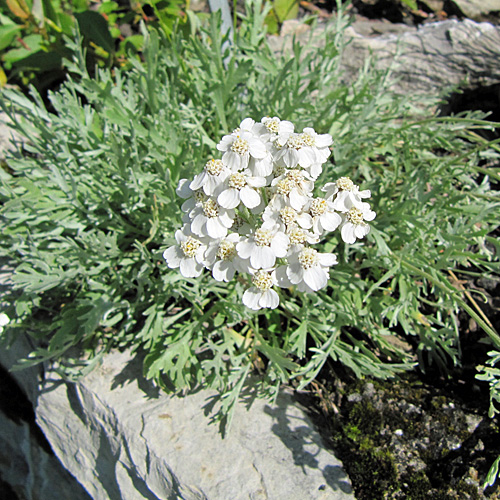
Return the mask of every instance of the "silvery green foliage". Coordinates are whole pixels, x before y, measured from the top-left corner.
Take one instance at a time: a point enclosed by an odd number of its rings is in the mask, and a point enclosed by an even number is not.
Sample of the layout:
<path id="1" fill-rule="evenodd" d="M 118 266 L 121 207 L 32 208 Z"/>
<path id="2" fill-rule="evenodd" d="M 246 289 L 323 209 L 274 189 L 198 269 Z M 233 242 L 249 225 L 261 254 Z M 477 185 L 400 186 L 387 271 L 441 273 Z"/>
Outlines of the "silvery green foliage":
<path id="1" fill-rule="evenodd" d="M 179 29 L 167 40 L 150 31 L 142 61 L 130 54 L 133 68 L 125 74 L 118 69 L 88 75 L 78 39 L 69 43 L 75 54 L 67 84 L 49 96 L 49 108 L 35 92 L 29 98 L 16 91 L 3 89 L 1 102 L 25 140 L 0 168 L 0 256 L 13 270 L 13 288 L 2 297 L 1 309 L 11 320 L 4 328 L 3 339 L 25 332 L 35 338 L 38 347 L 24 365 L 57 358 L 66 377 L 77 376 L 91 368 L 110 348 L 132 345 L 144 359 L 144 374 L 166 389 L 181 390 L 199 386 L 216 388 L 222 395 L 219 415 L 227 414 L 257 369 L 255 394 L 274 395 L 281 384 L 293 380 L 301 389 L 314 379 L 326 362 L 339 363 L 359 376 L 388 377 L 399 371 L 435 363 L 443 370 L 460 363 L 459 309 L 470 313 L 498 347 L 497 337 L 450 282 L 449 271 L 486 276 L 498 274 L 498 242 L 492 233 L 498 225 L 498 201 L 491 186 L 488 168 L 500 155 L 472 131 L 487 124 L 473 117 L 451 118 L 427 117 L 410 97 L 391 94 L 389 75 L 365 68 L 349 86 L 341 82 L 340 62 L 343 44 L 342 18 L 326 30 L 321 47 L 293 44 L 292 53 L 274 54 L 267 44 L 263 24 L 266 11 L 259 2 L 248 2 L 232 45 L 225 44 L 216 15 L 203 22 L 193 16 L 183 32 Z M 214 196 L 215 185 L 208 168 L 204 178 L 194 177 L 218 147 L 215 139 L 236 128 L 244 117 L 278 116 L 302 131 L 313 123 L 316 133 L 333 137 L 332 153 L 320 171 L 310 171 L 316 185 L 326 187 L 314 195 L 333 199 L 330 213 L 342 213 L 354 199 L 339 193 L 338 179 L 349 178 L 354 186 L 369 186 L 378 217 L 363 242 L 345 243 L 339 230 L 328 232 L 320 244 L 313 235 L 333 226 L 335 217 L 314 220 L 308 243 L 324 254 L 336 253 L 335 279 L 314 293 L 303 293 L 291 287 L 278 307 L 253 311 L 240 302 L 248 284 L 228 279 L 233 270 L 214 263 L 212 270 L 222 281 L 213 280 L 209 273 L 188 279 L 165 265 L 163 251 L 190 236 L 175 235 L 184 222 L 177 190 L 180 180 L 190 178 L 205 196 Z M 200 217 L 195 230 L 223 234 L 236 202 L 251 211 L 262 197 L 262 179 L 271 174 L 258 145 L 252 143 L 246 194 L 227 191 L 221 198 L 226 213 L 215 225 Z M 231 136 L 218 145 L 222 157 L 237 146 Z M 251 238 L 241 248 L 243 262 L 251 257 Z M 227 154 L 227 164 L 247 167 L 246 161 Z M 300 159 L 292 152 L 281 158 L 285 164 Z M 300 193 L 287 201 L 300 205 Z M 202 213 L 193 204 L 193 220 Z M 294 281 L 304 277 L 291 270 Z"/>

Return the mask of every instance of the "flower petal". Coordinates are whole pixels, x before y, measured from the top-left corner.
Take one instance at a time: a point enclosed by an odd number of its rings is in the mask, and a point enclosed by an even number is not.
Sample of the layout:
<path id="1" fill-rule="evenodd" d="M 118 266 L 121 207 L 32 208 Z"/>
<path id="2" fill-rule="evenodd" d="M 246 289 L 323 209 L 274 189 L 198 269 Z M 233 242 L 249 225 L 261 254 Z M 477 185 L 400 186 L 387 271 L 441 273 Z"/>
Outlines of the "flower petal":
<path id="1" fill-rule="evenodd" d="M 319 262 L 321 266 L 325 267 L 329 267 L 337 264 L 338 262 L 337 257 L 335 254 L 331 253 L 318 253 Z"/>
<path id="2" fill-rule="evenodd" d="M 225 261 L 217 261 L 214 265 L 212 270 L 212 274 L 215 280 L 220 281 L 229 282 L 234 277 L 235 271 L 234 267 L 231 262 Z"/>
<path id="3" fill-rule="evenodd" d="M 180 261 L 180 271 L 183 276 L 187 278 L 192 278 L 200 276 L 203 269 L 203 266 L 199 264 L 192 258 L 185 258 Z"/>
<path id="4" fill-rule="evenodd" d="M 279 297 L 276 291 L 270 289 L 263 292 L 259 301 L 259 305 L 263 308 L 267 308 L 274 309 L 279 306 Z"/>
<path id="5" fill-rule="evenodd" d="M 288 236 L 282 232 L 277 232 L 273 239 L 271 243 L 271 248 L 275 255 L 280 258 L 285 257 L 286 253 L 287 253 L 290 241 Z"/>
<path id="6" fill-rule="evenodd" d="M 258 310 L 262 307 L 258 304 L 261 297 L 262 292 L 261 292 L 255 287 L 251 287 L 244 292 L 242 299 L 243 304 L 253 310 Z"/>
<path id="7" fill-rule="evenodd" d="M 250 263 L 254 269 L 265 269 L 273 267 L 276 261 L 276 257 L 274 253 L 270 247 L 266 247 L 255 245 L 252 253 L 250 256 Z"/>
<path id="8" fill-rule="evenodd" d="M 222 238 L 226 236 L 228 230 L 221 222 L 217 216 L 212 218 L 207 218 L 206 223 L 206 231 L 208 235 L 213 238 Z"/>
<path id="9" fill-rule="evenodd" d="M 239 205 L 240 201 L 240 194 L 238 190 L 234 188 L 228 188 L 221 192 L 217 198 L 217 202 L 224 208 L 231 209 L 235 208 Z"/>
<path id="10" fill-rule="evenodd" d="M 176 268 L 180 266 L 181 259 L 184 257 L 184 253 L 180 247 L 176 246 L 172 246 L 168 248 L 163 252 L 163 257 L 166 261 L 169 268 Z"/>
<path id="11" fill-rule="evenodd" d="M 354 226 L 353 224 L 348 222 L 341 228 L 341 236 L 344 242 L 347 243 L 351 244 L 355 243 L 356 239 L 354 232 Z"/>
<path id="12" fill-rule="evenodd" d="M 250 209 L 254 208 L 260 204 L 261 198 L 260 194 L 255 190 L 248 186 L 244 186 L 240 191 L 240 197 L 242 202 L 246 207 Z M 232 208 L 231 206 L 227 208 Z"/>
<path id="13" fill-rule="evenodd" d="M 314 266 L 304 271 L 304 281 L 312 290 L 317 291 L 326 286 L 328 281 L 328 277 L 327 273 L 324 269 L 319 266 Z"/>

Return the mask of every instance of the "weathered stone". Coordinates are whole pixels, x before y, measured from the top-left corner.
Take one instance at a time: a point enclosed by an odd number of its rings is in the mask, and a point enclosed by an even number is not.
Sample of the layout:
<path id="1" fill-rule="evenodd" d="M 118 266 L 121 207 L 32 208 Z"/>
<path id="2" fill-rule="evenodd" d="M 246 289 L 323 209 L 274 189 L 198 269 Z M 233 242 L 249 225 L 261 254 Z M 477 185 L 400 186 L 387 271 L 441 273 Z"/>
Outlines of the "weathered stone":
<path id="1" fill-rule="evenodd" d="M 479 19 L 492 13 L 500 13 L 500 0 L 451 0 L 460 10 L 464 15 L 472 19 Z"/>
<path id="2" fill-rule="evenodd" d="M 229 434 L 223 440 L 216 425 L 210 424 L 210 417 L 206 414 L 213 392 L 203 391 L 184 397 L 173 397 L 160 393 L 142 377 L 141 364 L 134 362 L 129 353 L 114 352 L 105 357 L 102 365 L 76 384 L 63 382 L 53 371 L 47 374 L 38 399 L 37 418 L 56 453 L 64 464 L 87 489 L 93 498 L 112 499 L 159 498 L 255 500 L 263 499 L 353 499 L 348 481 L 339 462 L 323 445 L 320 437 L 309 419 L 288 393 L 282 392 L 274 405 L 262 400 L 256 400 L 247 408 L 245 404 L 238 404 Z"/>
<path id="3" fill-rule="evenodd" d="M 275 404 L 256 399 L 247 409 L 248 400 L 237 407 L 231 428 L 226 438 L 222 438 L 216 425 L 211 423 L 208 411 L 213 393 L 204 391 L 184 397 L 173 397 L 162 393 L 143 378 L 141 364 L 128 353 L 109 353 L 100 366 L 77 383 L 66 382 L 53 371 L 47 371 L 41 383 L 39 370 L 14 372 L 20 383 L 34 399 L 37 422 L 64 466 L 80 483 L 94 500 L 107 499 L 134 500 L 139 498 L 154 499 L 215 500 L 223 499 L 240 500 L 320 499 L 345 500 L 354 498 L 341 464 L 324 446 L 313 424 L 289 393 L 281 392 Z M 12 350 L 0 352 L 0 363 L 8 366 L 21 355 L 19 351 L 30 347 L 16 342 Z M 20 472 L 25 475 L 36 464 L 28 464 Z M 71 498 L 66 495 L 55 496 L 59 498 Z"/>
<path id="4" fill-rule="evenodd" d="M 362 21 L 347 28 L 345 34 L 347 42 L 343 55 L 341 68 L 343 72 L 342 80 L 346 83 L 352 82 L 369 57 L 373 58 L 375 68 L 382 69 L 391 68 L 395 91 L 404 94 L 413 93 L 438 96 L 453 86 L 462 85 L 469 88 L 492 85 L 500 81 L 500 27 L 487 23 L 479 23 L 469 20 L 460 21 L 450 20 L 425 25 L 419 28 L 414 28 L 401 24 L 391 24 L 384 22 L 367 23 Z M 299 42 L 305 43 L 311 39 L 313 45 L 321 45 L 328 25 L 321 25 L 312 33 L 307 30 L 304 34 L 299 22 L 286 25 L 286 33 L 294 35 Z M 271 47 L 277 52 L 291 50 L 292 36 L 270 38 Z"/>
<path id="5" fill-rule="evenodd" d="M 460 21 L 451 20 L 426 25 L 419 29 L 409 28 L 402 33 L 385 35 L 378 37 L 366 37 L 358 35 L 355 30 L 355 26 L 348 29 L 347 34 L 350 40 L 343 57 L 343 64 L 347 79 L 352 79 L 370 55 L 374 56 L 376 68 L 391 67 L 396 80 L 395 89 L 402 93 L 412 92 L 433 95 L 438 95 L 451 86 L 462 84 L 471 87 L 496 83 L 500 80 L 500 69 L 498 62 L 500 55 L 500 28 L 488 23 L 476 23 L 470 20 Z"/>
<path id="6" fill-rule="evenodd" d="M 34 368 L 16 372 L 17 377 L 6 377 L 4 372 L 0 374 L 0 476 L 10 487 L 20 500 L 70 499 L 75 500 L 91 500 L 90 496 L 62 465 L 53 453 L 49 444 L 36 424 L 33 409 L 21 386 L 33 397 L 36 393 L 36 387 L 41 369 Z M 18 342 L 13 346 L 0 352 L 0 362 L 4 368 L 11 368 L 20 356 L 26 354 L 27 345 Z"/>

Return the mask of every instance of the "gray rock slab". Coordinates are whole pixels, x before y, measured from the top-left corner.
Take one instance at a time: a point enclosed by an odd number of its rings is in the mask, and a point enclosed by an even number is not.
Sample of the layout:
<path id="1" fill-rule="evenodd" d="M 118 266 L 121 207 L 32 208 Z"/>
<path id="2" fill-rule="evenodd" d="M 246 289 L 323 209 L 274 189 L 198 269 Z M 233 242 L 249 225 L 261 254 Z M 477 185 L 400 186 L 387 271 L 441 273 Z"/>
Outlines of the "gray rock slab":
<path id="1" fill-rule="evenodd" d="M 357 22 L 346 28 L 345 33 L 346 46 L 343 53 L 341 67 L 342 75 L 341 79 L 345 84 L 354 81 L 369 57 L 373 60 L 375 68 L 383 70 L 390 68 L 394 80 L 393 89 L 397 92 L 403 94 L 411 93 L 421 95 L 438 96 L 451 87 L 459 85 L 468 88 L 497 84 L 500 80 L 500 27 L 486 22 L 479 23 L 467 19 L 462 21 L 451 20 L 428 24 L 415 28 L 399 24 L 391 24 L 381 21 L 369 22 L 363 21 Z M 313 46 L 322 45 L 325 29 L 330 29 L 335 20 L 319 25 L 312 34 L 309 26 L 294 20 L 285 22 L 282 29 L 282 36 L 269 38 L 273 51 L 290 51 L 293 37 L 298 41 L 304 43 L 310 40 Z"/>
<path id="2" fill-rule="evenodd" d="M 50 446 L 33 419 L 27 417 L 25 408 L 21 414 L 7 407 L 9 403 L 8 397 L 12 397 L 12 389 L 6 390 L 7 382 L 3 377 L 0 381 L 0 403 L 4 411 L 0 410 L 0 476 L 11 488 L 20 500 L 70 499 L 75 500 L 92 500 L 87 492 L 62 465 L 52 451 Z M 41 367 L 13 372 L 12 377 L 16 382 L 20 393 L 15 395 L 16 405 L 19 406 L 19 401 L 25 394 L 36 399 L 38 383 L 41 375 Z M 26 337 L 22 339 L 11 347 L 0 351 L 0 363 L 4 369 L 10 369 L 21 356 L 25 356 L 31 347 Z"/>
<path id="3" fill-rule="evenodd" d="M 432 95 L 438 95 L 451 86 L 462 84 L 466 87 L 497 84 L 500 79 L 500 67 L 498 63 L 500 55 L 500 28 L 489 23 L 478 23 L 468 20 L 460 21 L 451 20 L 425 25 L 418 29 L 409 29 L 398 34 L 391 33 L 376 37 L 368 37 L 360 35 L 355 31 L 355 26 L 347 29 L 346 35 L 350 40 L 343 57 L 343 66 L 347 76 L 352 79 L 369 55 L 375 59 L 376 67 L 382 69 L 391 67 L 396 82 L 394 88 L 403 94 L 408 92 Z"/>
<path id="4" fill-rule="evenodd" d="M 101 366 L 76 383 L 65 382 L 54 372 L 48 372 L 41 387 L 37 403 L 37 420 L 61 461 L 95 499 L 113 499 L 259 500 L 354 499 L 351 487 L 339 461 L 325 446 L 310 419 L 289 393 L 282 392 L 274 405 L 264 400 L 255 400 L 248 409 L 244 403 L 238 404 L 229 434 L 223 439 L 205 411 L 213 392 L 203 391 L 183 397 L 173 397 L 159 392 L 142 378 L 140 363 L 135 363 L 129 353 L 112 352 L 106 357 Z"/>
<path id="5" fill-rule="evenodd" d="M 500 12 L 500 0 L 451 0 L 460 10 L 464 15 L 473 19 L 477 19 L 483 16 L 487 15 L 491 13 L 496 13 Z"/>

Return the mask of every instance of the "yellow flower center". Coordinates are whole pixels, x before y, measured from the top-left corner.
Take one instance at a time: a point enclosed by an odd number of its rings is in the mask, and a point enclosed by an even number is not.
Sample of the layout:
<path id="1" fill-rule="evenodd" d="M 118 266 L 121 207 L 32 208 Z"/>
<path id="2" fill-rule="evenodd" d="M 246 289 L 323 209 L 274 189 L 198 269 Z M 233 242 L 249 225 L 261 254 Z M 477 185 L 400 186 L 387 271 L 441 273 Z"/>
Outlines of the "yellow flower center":
<path id="1" fill-rule="evenodd" d="M 294 183 L 287 178 L 280 180 L 276 185 L 276 191 L 278 194 L 286 196 L 290 194 L 291 190 L 295 187 Z"/>
<path id="2" fill-rule="evenodd" d="M 213 159 L 208 161 L 205 165 L 205 169 L 210 175 L 217 176 L 215 175 L 220 175 L 224 169 L 224 166 L 222 160 L 218 159 Z"/>
<path id="3" fill-rule="evenodd" d="M 287 141 L 287 146 L 292 149 L 298 150 L 302 148 L 304 145 L 303 139 L 302 138 L 302 134 L 295 134 L 297 135 L 292 135 Z"/>
<path id="4" fill-rule="evenodd" d="M 260 228 L 256 230 L 255 235 L 255 241 L 258 246 L 270 246 L 270 245 L 272 241 L 273 235 L 271 231 L 264 229 Z"/>
<path id="5" fill-rule="evenodd" d="M 222 240 L 219 245 L 217 256 L 218 257 L 223 260 L 231 260 L 235 257 L 237 253 L 236 250 L 235 245 L 233 242 L 226 240 Z"/>
<path id="6" fill-rule="evenodd" d="M 287 177 L 294 185 L 299 186 L 304 180 L 304 175 L 300 170 L 294 169 L 287 172 Z"/>
<path id="7" fill-rule="evenodd" d="M 239 137 L 237 137 L 233 143 L 232 142 L 231 150 L 241 156 L 245 154 L 249 151 L 249 146 L 248 141 Z"/>
<path id="8" fill-rule="evenodd" d="M 273 282 L 270 274 L 266 271 L 258 270 L 252 277 L 252 282 L 256 288 L 261 289 L 259 290 L 265 291 L 273 287 Z"/>
<path id="9" fill-rule="evenodd" d="M 346 214 L 347 218 L 351 223 L 355 225 L 359 225 L 364 223 L 363 212 L 359 209 L 355 207 L 352 207 Z"/>
<path id="10" fill-rule="evenodd" d="M 230 175 L 228 182 L 229 187 L 232 188 L 240 190 L 246 185 L 246 180 L 245 176 L 241 173 L 235 173 Z"/>
<path id="11" fill-rule="evenodd" d="M 336 182 L 337 188 L 340 190 L 348 191 L 352 190 L 352 189 L 354 185 L 353 181 L 348 177 L 340 177 Z"/>
<path id="12" fill-rule="evenodd" d="M 182 242 L 180 245 L 186 257 L 191 258 L 195 257 L 196 254 L 198 250 L 201 245 L 201 242 L 196 239 L 192 237 L 188 237 L 186 241 Z"/>
<path id="13" fill-rule="evenodd" d="M 265 126 L 271 133 L 275 133 L 276 135 L 278 133 L 280 120 L 277 118 L 268 118 L 263 121 L 263 122 Z"/>
<path id="14" fill-rule="evenodd" d="M 288 234 L 289 238 L 291 244 L 304 244 L 306 241 L 306 235 L 305 231 L 298 227 L 294 227 L 296 228 L 291 229 Z"/>
<path id="15" fill-rule="evenodd" d="M 301 135 L 301 139 L 303 143 L 303 145 L 308 146 L 315 146 L 315 138 L 309 134 L 307 133 L 302 133 Z"/>
<path id="16" fill-rule="evenodd" d="M 311 203 L 310 210 L 311 216 L 316 217 L 322 215 L 327 211 L 328 206 L 326 200 L 319 198 L 315 198 Z"/>
<path id="17" fill-rule="evenodd" d="M 204 215 L 209 218 L 214 218 L 218 216 L 219 212 L 219 205 L 212 199 L 208 199 L 203 203 L 202 208 L 203 206 Z"/>
<path id="18" fill-rule="evenodd" d="M 280 210 L 280 217 L 284 224 L 288 225 L 292 223 L 296 220 L 297 216 L 297 212 L 291 207 L 287 206 Z"/>
<path id="19" fill-rule="evenodd" d="M 312 267 L 318 263 L 318 258 L 316 250 L 311 248 L 305 248 L 300 253 L 298 258 L 300 263 L 304 269 L 308 269 Z"/>

